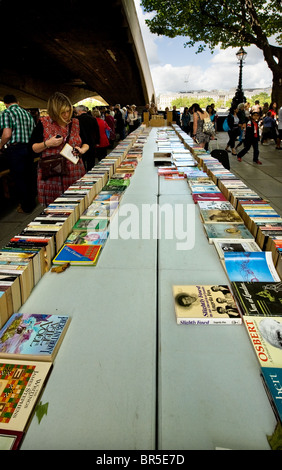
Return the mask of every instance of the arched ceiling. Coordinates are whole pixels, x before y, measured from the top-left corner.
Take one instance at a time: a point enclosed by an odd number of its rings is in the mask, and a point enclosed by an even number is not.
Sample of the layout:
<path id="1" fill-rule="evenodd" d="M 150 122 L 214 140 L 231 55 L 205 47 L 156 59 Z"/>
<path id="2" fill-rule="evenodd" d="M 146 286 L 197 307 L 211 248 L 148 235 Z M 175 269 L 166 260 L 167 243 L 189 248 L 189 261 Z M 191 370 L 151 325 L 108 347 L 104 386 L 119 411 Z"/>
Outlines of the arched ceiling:
<path id="1" fill-rule="evenodd" d="M 68 95 L 73 103 L 88 97 L 101 97 L 109 104 L 133 104 L 141 106 L 154 99 L 154 89 L 133 0 L 49 0 L 45 2 L 32 0 L 11 2 L 11 0 L 0 0 L 1 33 L 0 74 L 0 101 L 6 93 L 12 93 L 16 95 L 21 105 L 25 107 L 45 107 L 49 96 L 55 91 L 60 91 Z"/>

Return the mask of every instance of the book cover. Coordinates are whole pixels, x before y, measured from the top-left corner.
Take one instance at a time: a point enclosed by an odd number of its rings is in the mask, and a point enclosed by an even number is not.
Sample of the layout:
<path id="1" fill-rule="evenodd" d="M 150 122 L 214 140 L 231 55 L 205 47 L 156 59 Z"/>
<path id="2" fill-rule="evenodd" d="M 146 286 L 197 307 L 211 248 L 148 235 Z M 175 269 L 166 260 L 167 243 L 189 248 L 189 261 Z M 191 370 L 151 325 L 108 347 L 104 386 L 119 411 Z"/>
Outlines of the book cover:
<path id="1" fill-rule="evenodd" d="M 208 224 L 202 224 L 205 230 L 210 243 L 212 243 L 213 239 L 243 239 L 254 240 L 254 238 L 250 231 L 242 224 L 232 224 L 226 223 L 228 224 L 219 223 L 221 224 L 215 223 L 210 223 Z"/>
<path id="2" fill-rule="evenodd" d="M 222 210 L 220 211 L 227 210 L 234 210 L 234 208 L 230 202 L 228 201 L 208 200 L 204 201 L 200 199 L 198 202 L 199 209 L 202 211 L 203 210 Z"/>
<path id="3" fill-rule="evenodd" d="M 173 290 L 174 304 L 177 324 L 196 325 L 221 324 L 241 324 L 242 320 L 240 313 L 230 289 L 227 285 L 174 285 Z"/>
<path id="4" fill-rule="evenodd" d="M 74 148 L 69 144 L 67 142 L 61 151 L 60 154 L 66 158 L 74 164 L 77 164 L 79 160 L 79 155 L 75 155 L 74 152 Z"/>
<path id="5" fill-rule="evenodd" d="M 65 241 L 65 244 L 69 244 L 92 245 L 104 245 L 109 235 L 109 232 L 105 230 L 106 231 L 98 231 L 84 230 L 78 231 L 80 230 L 76 230 L 71 232 L 68 236 Z"/>
<path id="6" fill-rule="evenodd" d="M 0 451 L 3 450 L 19 450 L 21 444 L 23 440 L 25 433 L 23 432 L 17 431 L 13 431 L 0 429 Z"/>
<path id="7" fill-rule="evenodd" d="M 216 193 L 193 193 L 192 196 L 194 202 L 196 203 L 199 201 L 227 201 L 226 197 L 220 192 Z"/>
<path id="8" fill-rule="evenodd" d="M 69 326 L 70 320 L 68 316 L 44 314 L 34 314 L 14 313 L 0 330 L 0 358 L 42 361 L 53 362 L 63 339 Z"/>
<path id="9" fill-rule="evenodd" d="M 25 430 L 34 408 L 47 379 L 52 367 L 52 363 L 47 362 L 25 361 L 6 359 L 0 360 L 0 428 L 5 431 L 8 430 L 21 432 Z"/>
<path id="10" fill-rule="evenodd" d="M 280 279 L 273 263 L 271 252 L 259 252 L 242 252 L 224 253 L 224 260 L 226 271 L 230 281 L 257 282 L 275 282 L 280 281 Z"/>
<path id="11" fill-rule="evenodd" d="M 106 219 L 87 218 L 83 219 L 79 219 L 73 227 L 72 230 L 74 231 L 78 230 L 79 231 L 83 230 L 98 231 L 102 231 L 106 229 L 108 225 L 108 220 Z"/>
<path id="12" fill-rule="evenodd" d="M 246 327 L 249 338 L 252 344 L 257 358 L 261 367 L 273 367 L 282 368 L 282 317 L 276 317 L 248 316 L 243 316 L 243 321 Z"/>
<path id="13" fill-rule="evenodd" d="M 101 248 L 101 245 L 84 245 L 64 244 L 60 251 L 58 253 L 53 260 L 54 264 L 70 263 L 72 265 L 96 265 Z"/>
<path id="14" fill-rule="evenodd" d="M 213 209 L 209 210 L 201 209 L 200 214 L 202 219 L 205 224 L 210 223 L 225 223 L 223 224 L 230 223 L 243 224 L 243 220 L 235 209 L 231 210 L 227 210 Z"/>
<path id="15" fill-rule="evenodd" d="M 282 282 L 235 282 L 237 281 L 231 283 L 231 287 L 234 295 L 241 310 L 244 315 L 257 316 L 278 316 L 282 317 Z"/>
<path id="16" fill-rule="evenodd" d="M 273 409 L 274 413 L 276 417 L 281 424 L 282 420 L 282 369 L 273 367 L 261 367 L 261 374 L 266 391 L 271 405 Z"/>
<path id="17" fill-rule="evenodd" d="M 236 240 L 237 239 L 231 240 L 219 240 L 215 239 L 214 238 L 213 243 L 219 255 L 220 259 L 224 260 L 224 253 L 229 252 L 242 252 L 261 251 L 260 247 L 259 247 L 255 241 L 249 240 L 240 239 Z"/>

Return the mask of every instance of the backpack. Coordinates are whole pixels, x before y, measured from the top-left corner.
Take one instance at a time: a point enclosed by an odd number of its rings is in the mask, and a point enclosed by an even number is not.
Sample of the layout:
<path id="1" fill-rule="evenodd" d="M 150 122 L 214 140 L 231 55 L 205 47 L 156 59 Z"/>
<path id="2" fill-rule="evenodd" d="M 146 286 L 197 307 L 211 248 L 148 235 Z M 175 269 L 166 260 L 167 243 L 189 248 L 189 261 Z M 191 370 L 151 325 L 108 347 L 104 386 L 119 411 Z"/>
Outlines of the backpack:
<path id="1" fill-rule="evenodd" d="M 223 126 L 222 126 L 224 131 L 226 131 L 226 132 L 230 130 L 230 128 L 228 124 L 228 118 L 225 118 L 224 123 L 223 121 Z"/>

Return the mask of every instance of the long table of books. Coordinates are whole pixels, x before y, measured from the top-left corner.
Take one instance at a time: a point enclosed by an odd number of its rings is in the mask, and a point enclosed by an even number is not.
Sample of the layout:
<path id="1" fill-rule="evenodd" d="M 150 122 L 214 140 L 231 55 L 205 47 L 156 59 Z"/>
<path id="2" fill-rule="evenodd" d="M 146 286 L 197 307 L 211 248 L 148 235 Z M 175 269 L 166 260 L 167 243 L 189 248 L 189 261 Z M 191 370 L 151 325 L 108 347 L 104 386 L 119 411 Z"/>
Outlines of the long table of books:
<path id="1" fill-rule="evenodd" d="M 269 440 L 281 418 L 281 410 L 273 395 L 273 388 L 279 391 L 279 372 L 273 350 L 281 348 L 276 320 L 281 313 L 281 280 L 276 270 L 277 260 L 261 215 L 248 212 L 251 200 L 266 211 L 268 204 L 247 188 L 207 152 L 194 146 L 192 140 L 177 127 L 151 129 L 141 126 L 121 143 L 104 159 L 49 206 L 0 252 L 0 370 L 0 448 L 45 449 L 175 450 L 206 449 L 271 449 Z M 267 327 L 276 338 L 265 344 L 258 320 L 273 321 Z M 278 228 L 280 219 L 270 210 L 267 215 Z"/>

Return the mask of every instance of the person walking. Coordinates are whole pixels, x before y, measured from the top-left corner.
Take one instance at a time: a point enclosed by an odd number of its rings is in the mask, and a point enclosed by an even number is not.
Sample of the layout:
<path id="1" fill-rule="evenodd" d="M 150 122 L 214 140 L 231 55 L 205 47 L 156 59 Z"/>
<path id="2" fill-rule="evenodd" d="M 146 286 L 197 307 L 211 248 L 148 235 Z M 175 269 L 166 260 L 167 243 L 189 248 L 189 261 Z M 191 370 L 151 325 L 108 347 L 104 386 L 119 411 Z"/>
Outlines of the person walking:
<path id="1" fill-rule="evenodd" d="M 228 131 L 229 139 L 225 150 L 228 151 L 230 146 L 231 150 L 232 155 L 236 156 L 237 155 L 235 147 L 235 142 L 237 138 L 240 134 L 239 119 L 237 115 L 238 110 L 237 106 L 232 106 L 229 111 L 229 114 L 227 118 L 228 125 L 230 130 Z"/>
<path id="2" fill-rule="evenodd" d="M 9 94 L 2 98 L 6 107 L 0 117 L 0 127 L 2 130 L 0 149 L 3 150 L 9 166 L 11 176 L 14 183 L 16 196 L 18 204 L 17 211 L 30 213 L 35 208 L 36 178 L 33 179 L 33 155 L 29 143 L 35 124 L 32 115 L 21 107 L 15 95 Z"/>
<path id="3" fill-rule="evenodd" d="M 251 113 L 250 118 L 246 126 L 246 133 L 244 143 L 244 148 L 238 154 L 237 159 L 240 163 L 245 154 L 249 151 L 252 146 L 253 148 L 253 162 L 260 165 L 263 163 L 259 159 L 259 145 L 258 147 L 259 139 L 259 127 L 258 123 L 260 116 L 259 112 L 255 111 Z"/>
<path id="4" fill-rule="evenodd" d="M 100 143 L 96 145 L 97 150 L 97 154 L 98 162 L 107 156 L 107 148 L 108 150 L 110 144 L 109 140 L 108 135 L 110 136 L 111 129 L 108 125 L 106 121 L 101 118 L 101 114 L 99 110 L 95 110 L 94 112 L 93 110 L 93 115 L 97 120 L 97 121 L 99 128 L 100 139 Z"/>

